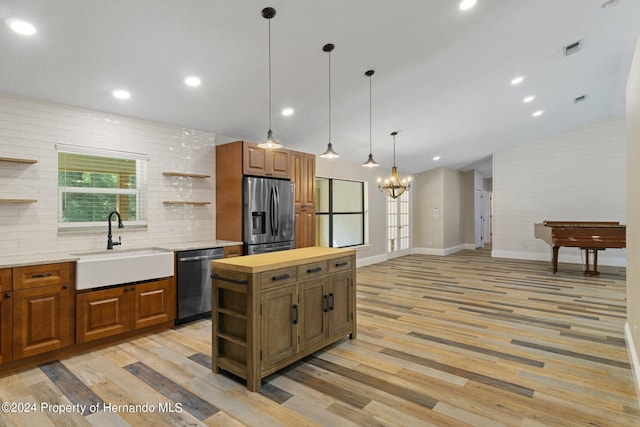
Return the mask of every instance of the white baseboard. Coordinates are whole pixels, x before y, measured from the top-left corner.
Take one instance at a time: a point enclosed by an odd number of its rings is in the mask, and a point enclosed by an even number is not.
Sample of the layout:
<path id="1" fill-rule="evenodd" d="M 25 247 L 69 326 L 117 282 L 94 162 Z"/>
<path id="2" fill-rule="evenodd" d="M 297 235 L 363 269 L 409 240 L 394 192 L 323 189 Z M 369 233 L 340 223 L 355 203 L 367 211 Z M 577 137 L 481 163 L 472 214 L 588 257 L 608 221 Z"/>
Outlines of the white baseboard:
<path id="1" fill-rule="evenodd" d="M 365 258 L 358 258 L 356 261 L 356 266 L 357 268 L 369 265 L 374 264 L 385 261 L 388 259 L 386 254 L 380 254 L 382 255 L 377 255 Z"/>
<path id="2" fill-rule="evenodd" d="M 632 376 L 633 376 L 637 394 L 636 394 L 639 404 L 640 402 L 640 363 L 636 349 L 631 331 L 627 321 L 624 328 L 625 332 L 625 338 L 627 346 L 627 350 L 629 354 L 632 367 Z"/>
<path id="3" fill-rule="evenodd" d="M 465 244 L 461 244 L 456 246 L 448 248 L 443 249 L 435 248 L 412 248 L 411 253 L 414 254 L 420 254 L 441 256 L 445 256 L 465 249 L 469 249 Z M 472 248 L 475 249 L 475 247 Z"/>

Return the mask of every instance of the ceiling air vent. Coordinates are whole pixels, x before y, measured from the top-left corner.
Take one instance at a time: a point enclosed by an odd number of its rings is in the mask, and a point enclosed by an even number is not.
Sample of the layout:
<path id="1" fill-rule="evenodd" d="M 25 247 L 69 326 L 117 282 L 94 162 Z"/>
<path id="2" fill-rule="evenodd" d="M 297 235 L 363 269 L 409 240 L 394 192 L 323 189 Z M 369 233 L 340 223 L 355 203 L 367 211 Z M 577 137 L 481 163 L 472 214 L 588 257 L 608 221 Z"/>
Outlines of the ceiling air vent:
<path id="1" fill-rule="evenodd" d="M 574 103 L 576 103 L 576 104 L 587 100 L 588 96 L 589 95 L 585 94 L 574 98 Z"/>
<path id="2" fill-rule="evenodd" d="M 578 41 L 568 45 L 563 48 L 564 54 L 564 56 L 569 56 L 576 53 L 580 51 L 582 47 L 582 43 L 581 40 Z"/>

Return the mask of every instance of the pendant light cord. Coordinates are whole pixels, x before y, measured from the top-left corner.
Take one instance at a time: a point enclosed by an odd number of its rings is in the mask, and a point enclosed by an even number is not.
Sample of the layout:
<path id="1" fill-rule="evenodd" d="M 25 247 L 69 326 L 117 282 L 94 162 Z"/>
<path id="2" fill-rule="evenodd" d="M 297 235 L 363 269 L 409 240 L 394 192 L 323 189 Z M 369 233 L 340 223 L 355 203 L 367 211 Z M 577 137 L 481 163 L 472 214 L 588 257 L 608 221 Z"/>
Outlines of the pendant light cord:
<path id="1" fill-rule="evenodd" d="M 372 153 L 372 87 L 371 78 L 372 76 L 370 74 L 369 78 L 370 82 L 370 156 Z"/>
<path id="2" fill-rule="evenodd" d="M 271 19 L 268 19 L 268 57 L 269 79 L 269 131 L 271 131 L 272 104 L 272 99 L 271 64 L 271 29 L 270 27 Z"/>
<path id="3" fill-rule="evenodd" d="M 329 52 L 329 60 L 328 65 L 329 63 L 328 71 L 329 79 L 328 77 L 329 89 L 329 139 L 329 143 L 331 143 L 331 52 Z"/>

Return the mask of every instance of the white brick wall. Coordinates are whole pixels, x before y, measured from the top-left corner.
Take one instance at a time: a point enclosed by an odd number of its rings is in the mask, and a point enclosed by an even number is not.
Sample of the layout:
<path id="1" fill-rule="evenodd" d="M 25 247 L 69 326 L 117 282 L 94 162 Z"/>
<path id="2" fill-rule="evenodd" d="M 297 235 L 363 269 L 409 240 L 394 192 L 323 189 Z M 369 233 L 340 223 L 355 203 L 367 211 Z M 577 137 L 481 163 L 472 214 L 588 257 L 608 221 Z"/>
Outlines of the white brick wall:
<path id="1" fill-rule="evenodd" d="M 625 123 L 623 119 L 611 119 L 588 125 L 542 140 L 495 153 L 493 173 L 494 207 L 493 256 L 545 260 L 551 260 L 551 249 L 544 241 L 534 238 L 533 224 L 545 220 L 566 220 L 619 221 L 626 224 Z M 599 254 L 599 265 L 626 265 L 625 250 L 608 249 Z M 581 262 L 581 251 L 576 248 L 561 248 L 559 262 Z"/>
<path id="2" fill-rule="evenodd" d="M 0 93 L 0 157 L 14 157 L 37 159 L 38 163 L 31 165 L 0 162 L 0 198 L 19 198 L 38 199 L 36 204 L 0 204 L 0 256 L 74 252 L 106 249 L 106 217 L 104 232 L 88 234 L 57 234 L 57 160 L 56 143 L 144 153 L 150 156 L 148 167 L 148 227 L 147 231 L 117 230 L 116 236 L 122 235 L 123 248 L 160 245 L 166 243 L 197 241 L 215 238 L 215 134 L 170 126 L 164 124 L 61 105 Z M 161 175 L 165 171 L 183 172 L 211 175 L 208 179 L 169 177 Z M 210 201 L 210 205 L 164 205 L 162 200 L 183 200 Z"/>

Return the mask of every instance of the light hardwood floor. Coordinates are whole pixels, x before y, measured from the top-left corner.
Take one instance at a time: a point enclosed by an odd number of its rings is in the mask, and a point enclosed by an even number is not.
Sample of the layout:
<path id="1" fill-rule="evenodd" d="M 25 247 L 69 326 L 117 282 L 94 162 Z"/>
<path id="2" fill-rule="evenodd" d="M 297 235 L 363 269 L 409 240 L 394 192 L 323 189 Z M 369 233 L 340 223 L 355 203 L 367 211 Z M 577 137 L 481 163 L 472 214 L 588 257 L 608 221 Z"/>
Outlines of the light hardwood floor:
<path id="1" fill-rule="evenodd" d="M 623 332 L 625 320 L 625 270 L 602 266 L 599 278 L 584 277 L 578 265 L 561 265 L 558 274 L 552 274 L 550 263 L 489 258 L 487 251 L 464 251 L 444 257 L 413 255 L 361 268 L 357 272 L 358 340 L 344 340 L 266 379 L 259 393 L 248 392 L 240 381 L 228 375 L 215 375 L 209 369 L 211 346 L 211 322 L 207 320 L 1 378 L 0 397 L 3 402 L 35 404 L 30 413 L 0 412 L 0 426 L 94 425 L 99 426 L 231 425 L 266 426 L 356 425 L 377 426 L 640 426 L 640 413 Z M 55 414 L 51 408 L 40 408 L 40 403 L 86 405 L 85 413 Z"/>

